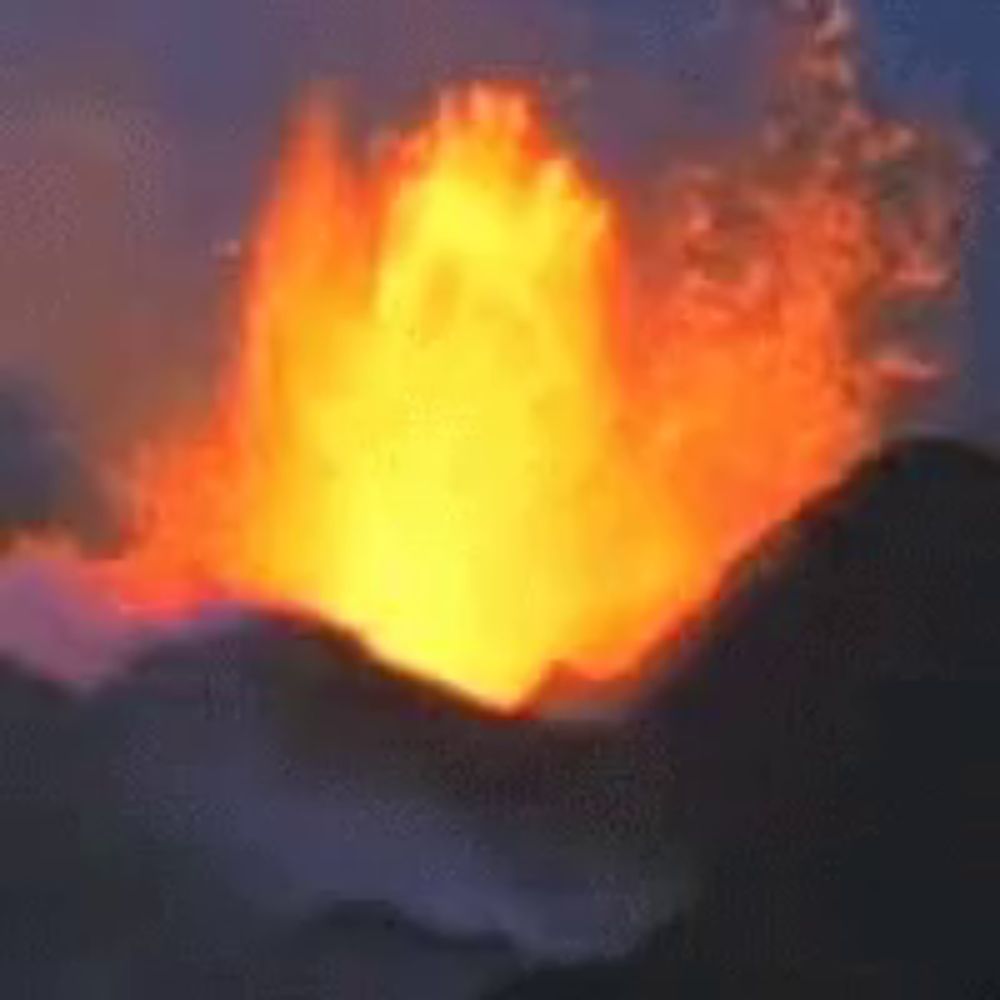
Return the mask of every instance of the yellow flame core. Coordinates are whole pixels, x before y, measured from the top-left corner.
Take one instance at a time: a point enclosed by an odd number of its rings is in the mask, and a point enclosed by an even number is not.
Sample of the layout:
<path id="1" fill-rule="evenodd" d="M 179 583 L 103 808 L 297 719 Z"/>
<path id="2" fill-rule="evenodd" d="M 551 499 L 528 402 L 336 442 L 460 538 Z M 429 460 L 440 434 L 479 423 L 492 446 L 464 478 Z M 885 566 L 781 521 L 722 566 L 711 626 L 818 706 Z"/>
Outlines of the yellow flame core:
<path id="1" fill-rule="evenodd" d="M 256 559 L 263 538 L 257 518 L 243 539 L 255 564 L 252 576 L 271 590 L 360 629 L 386 656 L 496 702 L 514 702 L 537 682 L 540 669 L 559 659 L 610 670 L 636 654 L 691 576 L 694 560 L 658 491 L 632 456 L 621 420 L 623 386 L 615 377 L 608 335 L 608 267 L 614 251 L 611 212 L 569 163 L 543 150 L 529 104 L 521 95 L 480 90 L 445 108 L 434 128 L 402 149 L 377 204 L 378 232 L 366 239 L 377 259 L 355 299 L 340 286 L 335 248 L 310 288 L 300 287 L 301 229 L 291 228 L 289 246 L 274 239 L 251 303 L 290 303 L 266 309 L 258 333 L 272 357 L 263 365 L 272 413 L 279 415 L 275 462 L 260 473 L 274 542 Z M 316 119 L 308 119 L 296 156 L 314 156 Z M 320 187 L 333 191 L 337 159 L 330 156 Z M 262 394 L 259 383 L 249 390 L 255 413 Z M 322 363 L 303 344 L 316 342 Z M 274 213 L 281 229 L 288 205 Z M 340 250 L 356 253 L 357 240 Z"/>
<path id="2" fill-rule="evenodd" d="M 140 529 L 136 547 L 112 570 L 118 588 L 141 601 L 197 599 L 216 586 L 303 607 L 357 630 L 386 658 L 498 707 L 511 707 L 529 697 L 557 661 L 597 679 L 623 672 L 656 636 L 703 601 L 732 557 L 839 473 L 877 431 L 885 387 L 872 356 L 859 347 L 863 317 L 917 285 L 937 287 L 946 277 L 931 200 L 889 219 L 870 184 L 869 173 L 912 152 L 915 136 L 866 116 L 852 94 L 818 139 L 800 149 L 788 134 L 769 133 L 756 157 L 680 178 L 656 214 L 642 255 L 626 245 L 617 208 L 546 135 L 528 92 L 480 85 L 445 98 L 431 126 L 401 141 L 369 171 L 353 166 L 325 109 L 309 104 L 292 139 L 257 241 L 247 285 L 244 335 L 213 420 L 194 433 L 176 432 L 153 449 L 134 482 Z"/>

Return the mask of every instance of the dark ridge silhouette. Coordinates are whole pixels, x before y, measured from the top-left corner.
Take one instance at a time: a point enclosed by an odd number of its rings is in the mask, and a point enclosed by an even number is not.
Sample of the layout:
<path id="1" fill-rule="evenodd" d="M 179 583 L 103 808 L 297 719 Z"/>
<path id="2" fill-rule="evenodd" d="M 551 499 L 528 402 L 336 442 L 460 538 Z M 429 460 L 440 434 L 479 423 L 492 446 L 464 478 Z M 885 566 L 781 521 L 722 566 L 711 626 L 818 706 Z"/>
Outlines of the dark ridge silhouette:
<path id="1" fill-rule="evenodd" d="M 1 666 L 0 979 L 5 995 L 71 1000 L 275 1000 L 377 995 L 381 998 L 639 1000 L 649 997 L 937 997 L 989 995 L 998 921 L 1000 586 L 1000 465 L 985 454 L 941 440 L 891 447 L 777 531 L 734 572 L 703 619 L 657 654 L 672 661 L 665 681 L 619 726 L 495 717 L 377 663 L 350 635 L 291 615 L 243 607 L 154 636 L 129 672 L 83 701 Z M 692 903 L 693 852 L 702 878 L 700 897 Z"/>
<path id="2" fill-rule="evenodd" d="M 641 1000 L 683 981 L 681 996 L 740 997 L 985 996 L 998 987 L 997 929 L 1000 925 L 1000 463 L 987 454 L 940 439 L 899 444 L 859 467 L 842 485 L 808 505 L 793 523 L 783 526 L 737 569 L 708 615 L 662 654 L 684 659 L 643 708 L 641 724 L 670 743 L 686 825 L 709 870 L 703 897 L 678 938 L 653 942 L 630 961 L 571 976 L 555 972 L 503 995 Z"/>
<path id="3" fill-rule="evenodd" d="M 72 813 L 52 779 L 64 760 L 71 735 L 73 708 L 71 700 L 54 685 L 30 675 L 8 660 L 0 660 L 0 943 L 0 986 L 4 995 L 15 995 L 13 984 L 23 957 L 52 943 L 60 932 L 52 912 L 62 907 L 63 886 L 60 875 L 73 868 L 78 854 Z"/>
<path id="4" fill-rule="evenodd" d="M 229 615 L 191 623 L 152 643 L 129 671 L 74 708 L 62 751 L 43 784 L 71 818 L 74 840 L 48 874 L 40 860 L 35 878 L 58 894 L 35 935 L 26 931 L 13 953 L 0 954 L 0 984 L 55 1000 L 161 998 L 328 997 L 364 987 L 385 1000 L 428 995 L 473 1000 L 534 968 L 626 954 L 647 934 L 689 904 L 692 878 L 687 854 L 670 834 L 673 806 L 663 759 L 642 739 L 616 738 L 600 727 L 547 725 L 533 719 L 495 717 L 382 667 L 352 637 L 312 622 L 259 609 L 241 609 Z"/>

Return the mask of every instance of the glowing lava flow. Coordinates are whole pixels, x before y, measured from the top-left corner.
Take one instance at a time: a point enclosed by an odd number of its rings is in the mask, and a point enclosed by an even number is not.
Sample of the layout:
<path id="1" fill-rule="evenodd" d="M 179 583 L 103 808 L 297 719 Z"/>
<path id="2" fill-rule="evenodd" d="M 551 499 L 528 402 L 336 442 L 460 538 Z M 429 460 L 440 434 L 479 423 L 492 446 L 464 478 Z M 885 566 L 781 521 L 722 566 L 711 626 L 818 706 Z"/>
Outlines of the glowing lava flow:
<path id="1" fill-rule="evenodd" d="M 828 52 L 829 25 L 799 61 L 797 85 L 808 103 L 725 166 L 675 178 L 640 249 L 626 239 L 621 213 L 545 132 L 530 93 L 481 85 L 444 97 L 432 122 L 362 167 L 343 151 L 327 108 L 311 103 L 298 122 L 252 254 L 239 356 L 222 386 L 212 419 L 191 432 L 177 429 L 150 450 L 134 479 L 138 529 L 135 546 L 114 569 L 120 591 L 145 606 L 198 599 L 220 588 L 302 607 L 359 630 L 383 656 L 494 705 L 511 706 L 528 697 L 557 661 L 598 679 L 624 671 L 654 638 L 704 600 L 731 558 L 841 471 L 878 432 L 887 384 L 868 338 L 886 306 L 941 285 L 944 207 L 937 194 L 888 203 L 880 192 L 881 177 L 920 157 L 921 139 L 864 111 L 848 64 Z"/>

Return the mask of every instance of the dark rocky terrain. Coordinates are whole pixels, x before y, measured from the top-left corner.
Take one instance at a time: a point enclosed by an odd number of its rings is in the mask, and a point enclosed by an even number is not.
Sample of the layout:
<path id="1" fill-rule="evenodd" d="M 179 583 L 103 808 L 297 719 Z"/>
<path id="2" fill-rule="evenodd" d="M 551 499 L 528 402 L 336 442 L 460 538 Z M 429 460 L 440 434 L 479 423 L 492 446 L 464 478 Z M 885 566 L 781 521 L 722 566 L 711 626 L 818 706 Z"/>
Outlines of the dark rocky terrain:
<path id="1" fill-rule="evenodd" d="M 629 962 L 545 976 L 504 996 L 642 999 L 667 995 L 721 997 L 1000 996 L 1000 549 L 1000 464 L 985 454 L 940 440 L 900 444 L 856 471 L 845 484 L 814 502 L 734 572 L 721 600 L 680 644 L 684 668 L 645 705 L 643 725 L 662 732 L 671 748 L 689 832 L 702 849 L 707 878 L 704 896 L 680 927 L 665 931 Z"/>
<path id="2" fill-rule="evenodd" d="M 605 730 L 494 717 L 467 707 L 440 692 L 379 668 L 350 636 L 285 615 L 241 608 L 220 610 L 153 639 L 128 672 L 77 702 L 31 703 L 32 727 L 6 726 L 22 757 L 29 741 L 47 755 L 45 767 L 15 764 L 5 782 L 26 794 L 2 796 L 25 832 L 14 844 L 0 831 L 14 878 L 0 888 L 0 911 L 21 891 L 36 912 L 35 922 L 0 948 L 0 983 L 18 984 L 24 995 L 58 998 L 199 998 L 347 996 L 473 998 L 544 966 L 624 956 L 661 922 L 670 920 L 690 902 L 692 871 L 675 831 L 670 777 L 649 745 Z M 27 828 L 53 826 L 41 803 L 57 806 L 62 840 L 33 842 Z M 14 699 L 4 699 L 0 711 L 17 709 Z"/>
<path id="3" fill-rule="evenodd" d="M 992 997 L 1000 891 L 1000 464 L 966 447 L 927 440 L 894 447 L 811 504 L 735 569 L 712 609 L 653 656 L 671 658 L 671 668 L 622 725 L 499 720 L 456 703 L 440 692 L 376 669 L 352 637 L 286 615 L 225 608 L 150 640 L 128 673 L 83 698 L 33 677 L 17 662 L 0 663 L 0 981 L 4 996 L 76 1000 L 242 998 L 484 998 L 809 997 Z"/>

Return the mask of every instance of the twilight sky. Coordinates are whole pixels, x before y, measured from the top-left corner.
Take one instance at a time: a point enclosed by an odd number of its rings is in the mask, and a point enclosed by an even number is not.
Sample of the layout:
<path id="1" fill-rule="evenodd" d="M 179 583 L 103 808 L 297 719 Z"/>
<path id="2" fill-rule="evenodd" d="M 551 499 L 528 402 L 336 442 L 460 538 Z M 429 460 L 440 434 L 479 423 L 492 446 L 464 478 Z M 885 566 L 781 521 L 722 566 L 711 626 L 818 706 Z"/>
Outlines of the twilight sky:
<path id="1" fill-rule="evenodd" d="M 218 346 L 213 308 L 231 270 L 217 248 L 245 231 L 253 200 L 274 151 L 281 116 L 304 81 L 322 75 L 342 82 L 356 126 L 365 127 L 411 117 L 441 80 L 500 74 L 542 79 L 563 122 L 599 169 L 616 184 L 641 175 L 671 151 L 739 122 L 753 109 L 767 55 L 767 19 L 774 0 L 167 0 L 5 0 L 0 18 L 0 348 L 3 364 L 41 376 L 85 431 L 104 439 L 205 386 Z M 866 28 L 866 65 L 885 105 L 909 113 L 962 121 L 988 142 L 1000 141 L 1000 5 L 990 0 L 856 0 Z M 948 413 L 955 427 L 1000 441 L 1000 292 L 990 280 L 1000 253 L 1000 172 L 993 170 L 983 192 L 965 266 L 966 317 L 954 334 L 968 355 Z M 583 73 L 590 88 L 574 96 L 570 81 Z"/>

